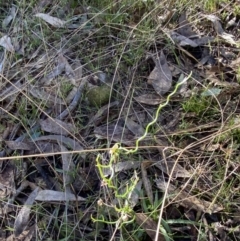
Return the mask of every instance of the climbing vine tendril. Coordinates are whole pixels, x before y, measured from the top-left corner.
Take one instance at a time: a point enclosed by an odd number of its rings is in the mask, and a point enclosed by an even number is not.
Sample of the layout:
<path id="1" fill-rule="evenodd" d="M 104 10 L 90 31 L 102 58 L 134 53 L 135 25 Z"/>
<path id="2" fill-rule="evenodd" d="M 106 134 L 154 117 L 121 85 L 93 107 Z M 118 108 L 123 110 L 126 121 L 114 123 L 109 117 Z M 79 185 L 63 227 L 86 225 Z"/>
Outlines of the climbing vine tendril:
<path id="1" fill-rule="evenodd" d="M 115 205 L 110 207 L 114 208 L 119 218 L 115 221 L 109 221 L 104 219 L 106 218 L 102 215 L 100 215 L 100 218 L 91 218 L 95 222 L 102 222 L 106 224 L 115 224 L 120 229 L 122 225 L 133 222 L 135 218 L 133 210 L 131 205 L 129 201 L 130 197 L 138 183 L 139 179 L 135 170 L 134 175 L 126 186 L 125 191 L 121 192 L 118 186 L 117 181 L 114 180 L 114 163 L 117 163 L 119 159 L 120 151 L 124 152 L 125 155 L 136 153 L 139 148 L 139 142 L 143 140 L 147 135 L 151 126 L 156 123 L 160 112 L 164 107 L 168 105 L 171 98 L 177 91 L 179 87 L 185 83 L 191 76 L 192 72 L 188 76 L 178 83 L 176 85 L 174 89 L 167 97 L 164 103 L 159 105 L 154 119 L 147 125 L 144 133 L 141 137 L 136 140 L 135 148 L 129 150 L 128 148 L 121 147 L 120 143 L 116 143 L 109 151 L 110 157 L 109 163 L 105 165 L 101 164 L 102 156 L 99 154 L 96 159 L 97 165 L 96 165 L 99 171 L 100 176 L 102 180 L 102 185 L 106 186 L 113 191 L 115 198 L 119 200 L 119 203 L 123 203 L 118 209 Z M 110 174 L 107 178 L 103 170 L 110 170 Z M 110 206 L 103 203 L 103 205 Z"/>

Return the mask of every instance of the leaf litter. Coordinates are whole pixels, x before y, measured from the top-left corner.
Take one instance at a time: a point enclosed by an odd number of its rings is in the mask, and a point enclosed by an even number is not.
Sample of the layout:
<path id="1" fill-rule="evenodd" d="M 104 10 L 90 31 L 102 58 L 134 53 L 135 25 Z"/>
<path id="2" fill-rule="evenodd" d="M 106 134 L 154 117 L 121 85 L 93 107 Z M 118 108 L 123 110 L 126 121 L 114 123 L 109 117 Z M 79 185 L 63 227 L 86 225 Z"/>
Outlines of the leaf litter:
<path id="1" fill-rule="evenodd" d="M 122 204 L 121 198 L 113 199 L 113 194 L 102 182 L 96 164 L 96 157 L 99 151 L 105 164 L 109 163 L 109 152 L 97 150 L 111 147 L 116 142 L 127 148 L 135 147 L 137 139 L 143 135 L 159 104 L 165 103 L 168 93 L 192 71 L 194 76 L 180 87 L 167 106 L 162 109 L 155 124 L 149 131 L 145 139 L 140 142 L 139 150 L 133 155 L 120 155 L 117 162 L 103 168 L 103 176 L 108 177 L 114 174 L 115 182 L 124 186 L 129 184 L 129 179 L 140 178 L 134 191 L 130 193 L 128 201 L 133 209 L 136 223 L 154 240 L 158 226 L 153 210 L 147 210 L 146 199 L 152 206 L 167 193 L 167 206 L 181 214 L 183 227 L 189 212 L 212 215 L 212 220 L 220 220 L 225 230 L 228 230 L 221 203 L 223 197 L 215 197 L 218 166 L 224 166 L 228 157 L 234 170 L 238 164 L 237 152 L 238 140 L 234 133 L 239 127 L 237 122 L 239 86 L 238 64 L 239 64 L 238 36 L 236 32 L 238 16 L 230 16 L 224 23 L 218 12 L 214 15 L 200 14 L 190 18 L 191 10 L 180 12 L 176 23 L 177 27 L 172 28 L 177 9 L 166 12 L 164 18 L 157 20 L 172 43 L 171 49 L 165 38 L 157 39 L 158 44 L 148 43 L 144 52 L 151 52 L 152 65 L 141 56 L 142 61 L 133 66 L 120 63 L 116 70 L 112 65 L 119 53 L 117 47 L 123 39 L 113 31 L 109 34 L 104 33 L 102 38 L 111 40 L 101 57 L 97 59 L 99 49 L 98 36 L 108 25 L 98 28 L 102 24 L 91 18 L 95 9 L 90 6 L 75 9 L 70 18 L 66 17 L 72 11 L 69 6 L 58 8 L 50 1 L 40 1 L 34 8 L 31 14 L 33 23 L 41 27 L 41 31 L 33 27 L 30 35 L 21 37 L 25 27 L 21 23 L 21 6 L 10 5 L 3 17 L 0 43 L 2 47 L 0 103 L 0 148 L 1 167 L 0 180 L 0 196 L 7 201 L 1 202 L 2 210 L 0 214 L 4 224 L 8 223 L 14 232 L 7 231 L 0 233 L 0 238 L 5 234 L 5 240 L 11 239 L 13 235 L 30 239 L 41 235 L 40 224 L 49 213 L 53 213 L 51 220 L 63 222 L 65 214 L 74 216 L 75 231 L 79 228 L 84 235 L 87 229 L 97 231 L 101 236 L 105 229 L 99 230 L 93 225 L 90 216 L 101 210 L 95 201 L 94 195 L 100 196 L 109 206 Z M 110 80 L 111 97 L 109 103 L 99 106 L 89 106 L 86 100 L 86 86 L 93 85 L 98 87 Z M 204 99 L 210 106 L 205 106 L 198 120 L 194 107 Z M 32 225 L 37 213 L 33 207 L 35 203 L 40 204 L 42 214 L 40 223 Z M 226 168 L 225 173 L 235 186 L 236 191 L 238 174 Z M 230 190 L 228 199 L 231 212 L 236 211 L 236 207 L 231 204 L 237 201 Z M 59 240 L 60 229 L 54 228 L 45 232 L 53 233 L 52 240 Z M 177 220 L 175 211 L 165 212 L 165 218 Z M 167 225 L 179 235 L 183 234 L 179 226 Z M 126 47 L 126 51 L 133 51 L 136 46 L 128 41 Z M 156 189 L 153 176 L 166 178 L 155 182 L 160 190 Z M 113 219 L 118 215 L 110 213 L 106 215 L 103 210 L 103 216 Z M 197 173 L 199 166 L 207 173 L 199 177 L 201 170 Z M 212 23 L 213 30 L 206 25 L 205 20 Z M 232 226 L 236 228 L 236 222 L 229 216 Z M 18 126 L 12 129 L 8 125 L 17 122 Z M 207 217 L 204 228 L 212 222 Z M 222 129 L 225 134 L 225 140 L 219 135 Z M 201 17 L 203 21 L 193 21 L 196 17 Z M 48 28 L 52 37 L 44 34 Z M 123 59 L 127 61 L 129 57 L 123 53 Z M 160 233 L 159 240 L 166 240 Z M 56 215 L 56 203 L 60 211 Z M 197 101 L 190 105 L 196 95 Z M 100 21 L 106 23 L 101 19 L 102 15 L 98 13 Z M 52 221 L 48 221 L 48 227 L 52 226 Z M 170 178 L 170 186 L 165 187 Z M 225 231 L 225 235 L 231 235 L 229 231 Z M 218 105 L 213 105 L 214 101 L 218 101 Z M 92 233 L 90 239 L 96 239 Z M 219 37 L 223 40 L 217 44 Z M 109 223 L 108 230 L 112 229 Z M 154 214 L 149 216 L 149 211 Z M 9 220 L 4 219 L 7 215 Z"/>

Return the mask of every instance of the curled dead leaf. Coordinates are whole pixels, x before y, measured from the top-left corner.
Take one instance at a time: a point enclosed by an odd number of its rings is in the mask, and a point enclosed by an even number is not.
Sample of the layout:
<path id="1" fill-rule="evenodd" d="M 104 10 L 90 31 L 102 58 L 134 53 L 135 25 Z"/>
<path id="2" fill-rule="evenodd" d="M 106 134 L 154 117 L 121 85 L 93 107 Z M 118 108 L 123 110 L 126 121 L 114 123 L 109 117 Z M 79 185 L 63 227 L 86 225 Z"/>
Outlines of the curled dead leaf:
<path id="1" fill-rule="evenodd" d="M 167 60 L 162 50 L 159 57 L 160 58 L 156 58 L 152 57 L 155 63 L 155 67 L 148 77 L 148 83 L 152 85 L 156 92 L 161 96 L 167 93 L 170 89 L 172 85 L 172 75 L 167 63 Z"/>

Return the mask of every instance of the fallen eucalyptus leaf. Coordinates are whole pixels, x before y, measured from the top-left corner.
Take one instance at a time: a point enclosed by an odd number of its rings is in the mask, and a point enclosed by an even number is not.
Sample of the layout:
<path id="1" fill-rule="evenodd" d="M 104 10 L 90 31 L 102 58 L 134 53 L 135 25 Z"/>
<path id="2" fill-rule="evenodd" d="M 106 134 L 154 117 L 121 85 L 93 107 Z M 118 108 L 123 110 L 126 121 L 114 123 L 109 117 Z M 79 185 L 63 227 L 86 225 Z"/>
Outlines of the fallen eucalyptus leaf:
<path id="1" fill-rule="evenodd" d="M 163 52 L 162 50 L 159 58 L 156 58 L 152 57 L 154 62 L 155 62 L 155 67 L 148 77 L 148 83 L 152 85 L 156 92 L 161 96 L 168 92 L 172 85 L 172 75 L 170 70 L 168 66 L 166 58 Z"/>
<path id="2" fill-rule="evenodd" d="M 10 149 L 15 150 L 31 150 L 35 149 L 34 145 L 31 143 L 24 142 L 12 141 L 5 141 L 6 144 Z"/>
<path id="3" fill-rule="evenodd" d="M 164 102 L 163 97 L 162 99 L 159 95 L 155 94 L 143 94 L 143 95 L 136 97 L 135 96 L 135 100 L 143 104 L 152 105 L 159 105 L 163 100 Z"/>
<path id="4" fill-rule="evenodd" d="M 46 136 L 42 136 L 34 138 L 33 137 L 33 141 L 54 141 L 58 142 L 63 143 L 67 146 L 71 148 L 73 150 L 77 150 L 82 151 L 83 149 L 83 148 L 79 143 L 72 139 L 71 138 L 60 135 L 48 135 Z"/>
<path id="5" fill-rule="evenodd" d="M 178 163 L 176 164 L 174 160 L 163 160 L 156 162 L 154 165 L 158 168 L 165 173 L 170 176 L 171 172 L 173 178 L 182 177 L 191 177 L 192 174 L 190 173 L 186 170 L 180 165 Z M 175 169 L 172 171 L 173 167 Z"/>
<path id="6" fill-rule="evenodd" d="M 125 123 L 128 129 L 137 137 L 139 137 L 143 135 L 145 131 L 143 127 L 129 118 L 126 118 L 126 119 Z"/>
<path id="7" fill-rule="evenodd" d="M 66 123 L 58 119 L 51 119 L 50 118 L 43 120 L 39 120 L 39 122 L 41 126 L 41 130 L 55 134 L 59 134 L 67 136 L 68 135 L 74 133 L 74 129 L 75 129 L 73 125 L 69 123 Z"/>
<path id="8" fill-rule="evenodd" d="M 189 22 L 186 17 L 186 12 L 184 11 L 179 18 L 179 27 L 177 31 L 178 31 L 178 33 L 186 37 L 189 37 L 192 36 L 197 34 L 193 32 Z"/>
<path id="9" fill-rule="evenodd" d="M 26 227 L 28 223 L 31 210 L 31 207 L 35 200 L 36 196 L 37 196 L 40 189 L 40 188 L 37 187 L 29 196 L 24 205 L 21 209 L 16 218 L 14 224 L 14 233 L 15 237 L 17 237 L 23 232 Z"/>
<path id="10" fill-rule="evenodd" d="M 7 51 L 14 53 L 15 52 L 14 49 L 13 44 L 12 46 L 11 38 L 6 35 L 1 38 L 0 39 L 0 46 L 4 47 Z"/>
<path id="11" fill-rule="evenodd" d="M 50 16 L 49 14 L 40 13 L 36 13 L 38 14 L 35 14 L 35 16 L 40 18 L 51 25 L 55 27 L 61 28 L 65 27 L 66 23 L 66 21 L 64 21 L 58 18 Z"/>
<path id="12" fill-rule="evenodd" d="M 212 88 L 205 90 L 202 94 L 201 92 L 201 96 L 205 96 L 203 97 L 208 96 L 217 96 L 221 93 L 222 89 L 216 88 Z"/>
<path id="13" fill-rule="evenodd" d="M 180 46 L 187 46 L 196 47 L 199 45 L 193 40 L 189 39 L 189 38 L 179 34 L 173 31 L 170 34 L 171 39 L 177 44 Z"/>
<path id="14" fill-rule="evenodd" d="M 57 202 L 74 201 L 86 201 L 86 199 L 82 197 L 78 196 L 75 195 L 71 193 L 67 193 L 58 191 L 48 190 L 40 190 L 38 194 L 35 199 L 36 201 L 51 202 Z"/>

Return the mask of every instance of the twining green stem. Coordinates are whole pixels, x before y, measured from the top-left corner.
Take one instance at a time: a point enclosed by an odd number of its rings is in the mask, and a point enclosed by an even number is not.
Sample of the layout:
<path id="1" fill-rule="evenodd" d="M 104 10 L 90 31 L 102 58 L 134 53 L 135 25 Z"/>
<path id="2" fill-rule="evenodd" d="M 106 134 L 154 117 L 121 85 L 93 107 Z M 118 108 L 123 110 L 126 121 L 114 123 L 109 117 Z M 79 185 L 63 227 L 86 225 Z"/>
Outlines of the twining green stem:
<path id="1" fill-rule="evenodd" d="M 188 75 L 190 76 L 185 77 L 181 82 L 177 83 L 173 91 L 167 96 L 166 101 L 165 103 L 159 105 L 158 109 L 157 109 L 155 117 L 147 126 L 145 130 L 145 133 L 140 137 L 136 140 L 135 148 L 130 150 L 122 147 L 119 147 L 119 150 L 121 150 L 125 151 L 125 154 L 131 154 L 137 152 L 137 151 L 139 147 L 139 142 L 143 140 L 147 135 L 150 127 L 154 124 L 155 124 L 159 116 L 160 111 L 166 106 L 167 106 L 171 98 L 177 91 L 179 87 L 183 84 L 191 77 L 192 73 L 192 72 Z"/>
<path id="2" fill-rule="evenodd" d="M 146 126 L 145 133 L 141 137 L 136 140 L 136 144 L 134 149 L 129 150 L 125 148 L 121 147 L 119 143 L 117 143 L 111 148 L 110 153 L 110 159 L 109 164 L 105 165 L 101 164 L 101 155 L 99 154 L 96 159 L 97 165 L 96 165 L 98 169 L 104 185 L 113 190 L 116 198 L 119 198 L 125 201 L 124 205 L 119 208 L 115 206 L 115 210 L 120 216 L 118 220 L 113 222 L 105 220 L 104 215 L 99 219 L 91 218 L 95 222 L 102 222 L 106 224 L 114 224 L 120 227 L 125 224 L 133 222 L 135 218 L 133 214 L 132 208 L 128 201 L 132 193 L 137 185 L 139 179 L 138 178 L 136 172 L 134 177 L 131 181 L 130 185 L 126 185 L 126 191 L 122 195 L 119 191 L 119 188 L 113 180 L 114 176 L 114 171 L 113 164 L 117 162 L 119 157 L 119 150 L 125 151 L 125 154 L 131 154 L 136 152 L 139 148 L 139 142 L 143 140 L 147 135 L 151 126 L 156 123 L 161 109 L 168 105 L 171 98 L 177 91 L 179 87 L 183 84 L 192 76 L 192 71 L 189 76 L 183 79 L 181 82 L 177 83 L 173 91 L 168 95 L 165 103 L 159 105 L 158 109 L 157 109 L 155 118 Z M 111 169 L 111 174 L 109 177 L 105 177 L 103 169 Z M 130 220 L 128 220 L 128 216 L 134 217 Z"/>

